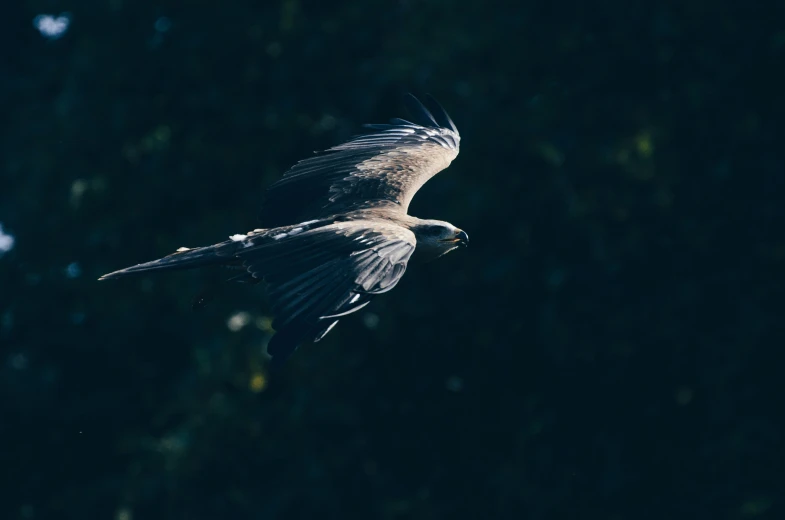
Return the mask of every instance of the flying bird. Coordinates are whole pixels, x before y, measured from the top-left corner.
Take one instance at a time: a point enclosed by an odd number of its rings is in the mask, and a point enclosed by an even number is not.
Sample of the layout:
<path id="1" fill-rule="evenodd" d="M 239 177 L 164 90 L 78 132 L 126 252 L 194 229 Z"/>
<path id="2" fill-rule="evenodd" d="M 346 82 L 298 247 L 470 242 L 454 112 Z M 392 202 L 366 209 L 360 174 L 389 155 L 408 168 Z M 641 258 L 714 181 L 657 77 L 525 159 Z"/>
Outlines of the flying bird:
<path id="1" fill-rule="evenodd" d="M 268 346 L 272 367 L 280 366 L 303 341 L 319 342 L 344 317 L 363 308 L 376 296 L 391 291 L 401 278 L 410 262 L 434 259 L 468 243 L 468 234 L 447 222 L 408 216 L 408 207 L 415 193 L 433 176 L 450 165 L 459 153 L 460 135 L 455 125 L 444 109 L 430 95 L 426 100 L 431 110 L 409 93 L 406 102 L 415 122 L 394 118 L 387 124 L 363 125 L 374 132 L 356 136 L 343 143 L 297 163 L 269 188 L 261 216 L 263 228 L 230 236 L 228 240 L 210 246 L 191 248 L 181 247 L 173 254 L 104 275 L 101 280 L 163 270 L 185 269 L 216 265 L 234 268 L 239 273 L 229 280 L 248 283 L 266 282 L 276 331 Z"/>

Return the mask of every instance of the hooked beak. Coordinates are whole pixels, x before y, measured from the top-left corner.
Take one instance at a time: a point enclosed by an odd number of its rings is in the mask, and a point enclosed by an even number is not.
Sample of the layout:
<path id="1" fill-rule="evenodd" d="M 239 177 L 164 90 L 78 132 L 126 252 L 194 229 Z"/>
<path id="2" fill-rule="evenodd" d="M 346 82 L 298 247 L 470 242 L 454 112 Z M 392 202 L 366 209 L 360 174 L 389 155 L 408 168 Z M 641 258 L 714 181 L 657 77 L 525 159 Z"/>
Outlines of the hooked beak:
<path id="1" fill-rule="evenodd" d="M 468 246 L 469 238 L 467 233 L 461 230 L 457 234 L 455 240 L 454 238 L 454 242 L 458 243 L 463 246 L 466 247 Z"/>
<path id="2" fill-rule="evenodd" d="M 469 239 L 468 234 L 461 230 L 457 230 L 456 234 L 454 238 L 446 239 L 442 239 L 438 241 L 452 243 L 458 245 L 466 247 L 468 245 Z"/>

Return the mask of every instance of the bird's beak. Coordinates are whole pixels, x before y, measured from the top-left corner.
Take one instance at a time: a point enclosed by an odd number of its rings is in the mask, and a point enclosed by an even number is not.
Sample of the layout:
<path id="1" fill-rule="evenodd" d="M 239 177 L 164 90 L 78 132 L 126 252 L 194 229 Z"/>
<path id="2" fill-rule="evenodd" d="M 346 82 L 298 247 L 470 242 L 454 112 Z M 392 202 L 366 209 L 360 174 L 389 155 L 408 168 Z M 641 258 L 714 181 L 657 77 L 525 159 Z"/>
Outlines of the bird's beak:
<path id="1" fill-rule="evenodd" d="M 457 230 L 454 238 L 445 239 L 441 239 L 438 241 L 443 242 L 452 243 L 458 245 L 467 246 L 469 241 L 467 233 L 461 230 Z"/>

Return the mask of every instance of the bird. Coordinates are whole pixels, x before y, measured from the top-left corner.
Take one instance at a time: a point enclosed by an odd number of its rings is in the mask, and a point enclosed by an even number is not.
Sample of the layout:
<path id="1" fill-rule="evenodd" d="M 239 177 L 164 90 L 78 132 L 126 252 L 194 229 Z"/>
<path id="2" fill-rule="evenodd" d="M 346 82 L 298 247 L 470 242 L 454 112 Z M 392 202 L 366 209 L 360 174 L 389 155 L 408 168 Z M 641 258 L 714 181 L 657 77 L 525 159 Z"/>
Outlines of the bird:
<path id="1" fill-rule="evenodd" d="M 431 178 L 449 166 L 459 153 L 460 135 L 455 124 L 441 105 L 430 94 L 425 98 L 427 106 L 410 93 L 403 98 L 413 121 L 393 117 L 388 124 L 365 124 L 369 132 L 358 134 L 339 144 L 296 163 L 268 188 L 260 216 L 262 226 L 245 233 L 231 235 L 228 240 L 204 247 L 181 247 L 170 255 L 103 275 L 98 280 L 113 279 L 157 271 L 223 266 L 237 270 L 231 281 L 255 284 L 265 281 L 273 318 L 272 326 L 275 332 L 266 347 L 271 368 L 278 368 L 306 341 L 319 342 L 341 319 L 362 309 L 374 298 L 393 289 L 402 278 L 410 261 L 414 263 L 433 260 L 469 243 L 467 232 L 445 221 L 418 218 L 408 214 L 409 205 L 416 192 Z"/>

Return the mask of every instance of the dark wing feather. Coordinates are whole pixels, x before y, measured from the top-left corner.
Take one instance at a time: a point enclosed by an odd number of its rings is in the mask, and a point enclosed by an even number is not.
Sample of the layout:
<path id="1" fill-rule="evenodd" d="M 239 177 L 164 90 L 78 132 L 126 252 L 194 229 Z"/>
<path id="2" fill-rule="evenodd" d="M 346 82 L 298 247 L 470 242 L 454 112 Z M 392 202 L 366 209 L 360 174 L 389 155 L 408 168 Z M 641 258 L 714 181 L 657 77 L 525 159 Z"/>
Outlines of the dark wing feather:
<path id="1" fill-rule="evenodd" d="M 415 192 L 435 174 L 447 167 L 459 153 L 460 135 L 444 109 L 430 97 L 431 111 L 410 94 L 406 100 L 415 122 L 395 118 L 388 124 L 364 125 L 377 132 L 357 136 L 344 143 L 297 163 L 269 188 L 261 217 L 264 225 L 270 227 L 284 225 L 295 221 L 321 217 L 385 203 L 394 203 L 405 213 Z"/>
<path id="2" fill-rule="evenodd" d="M 266 280 L 275 319 L 273 325 L 276 331 L 267 349 L 276 365 L 288 358 L 300 343 L 306 340 L 318 341 L 335 325 L 340 317 L 353 313 L 365 306 L 373 296 L 388 291 L 394 287 L 403 275 L 416 243 L 413 232 L 391 224 L 363 221 L 349 221 L 322 227 L 277 240 L 268 237 L 235 253 L 251 275 Z"/>
<path id="3" fill-rule="evenodd" d="M 230 279 L 248 283 L 266 281 L 275 319 L 273 326 L 277 331 L 267 349 L 276 364 L 281 364 L 303 340 L 319 341 L 337 323 L 338 319 L 361 309 L 375 296 L 391 290 L 402 277 L 416 245 L 415 235 L 409 230 L 385 221 L 350 220 L 339 222 L 322 219 L 271 229 L 258 229 L 244 234 L 231 236 L 229 240 L 209 246 L 190 249 L 182 248 L 172 255 L 104 275 L 102 279 L 127 276 L 150 272 L 213 265 L 222 265 L 244 271 Z"/>

